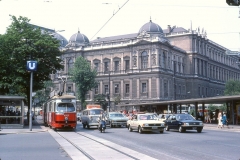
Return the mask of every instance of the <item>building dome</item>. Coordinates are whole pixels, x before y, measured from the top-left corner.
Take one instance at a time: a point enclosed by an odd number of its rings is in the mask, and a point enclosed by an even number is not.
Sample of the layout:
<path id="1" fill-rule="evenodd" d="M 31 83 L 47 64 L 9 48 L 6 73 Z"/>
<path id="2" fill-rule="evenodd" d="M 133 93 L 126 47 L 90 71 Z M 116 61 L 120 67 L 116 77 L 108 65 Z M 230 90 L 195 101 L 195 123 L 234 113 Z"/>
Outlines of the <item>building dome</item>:
<path id="1" fill-rule="evenodd" d="M 77 31 L 79 32 L 75 34 L 70 37 L 69 42 L 70 43 L 84 44 L 89 43 L 89 39 L 83 34 L 80 33 L 80 31 Z"/>
<path id="2" fill-rule="evenodd" d="M 67 39 L 65 38 L 61 35 L 55 32 L 53 35 L 53 37 L 60 41 L 60 47 L 65 47 L 68 43 Z"/>
<path id="3" fill-rule="evenodd" d="M 150 20 L 151 21 L 145 24 L 140 28 L 139 33 L 145 32 L 148 33 L 163 34 L 163 30 L 162 29 L 159 25 L 154 23 Z"/>

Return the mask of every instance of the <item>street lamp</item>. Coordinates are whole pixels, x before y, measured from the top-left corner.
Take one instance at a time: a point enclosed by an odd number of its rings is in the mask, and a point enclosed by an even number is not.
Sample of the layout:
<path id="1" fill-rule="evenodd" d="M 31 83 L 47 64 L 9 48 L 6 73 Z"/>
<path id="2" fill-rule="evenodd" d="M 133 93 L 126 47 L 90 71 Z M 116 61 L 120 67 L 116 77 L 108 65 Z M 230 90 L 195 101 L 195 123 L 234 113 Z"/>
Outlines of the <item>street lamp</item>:
<path id="1" fill-rule="evenodd" d="M 108 110 L 110 113 L 110 70 L 108 70 L 109 75 L 108 73 L 109 83 L 109 87 L 108 100 Z"/>

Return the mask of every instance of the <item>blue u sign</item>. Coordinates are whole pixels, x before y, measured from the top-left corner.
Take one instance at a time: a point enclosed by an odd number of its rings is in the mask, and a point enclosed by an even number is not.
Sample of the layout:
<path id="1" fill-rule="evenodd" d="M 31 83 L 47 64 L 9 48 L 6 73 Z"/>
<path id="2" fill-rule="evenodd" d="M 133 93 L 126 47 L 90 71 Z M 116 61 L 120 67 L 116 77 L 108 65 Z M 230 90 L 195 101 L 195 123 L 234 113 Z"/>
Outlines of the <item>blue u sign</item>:
<path id="1" fill-rule="evenodd" d="M 28 71 L 36 71 L 37 69 L 37 61 L 27 61 L 27 66 L 26 67 Z"/>

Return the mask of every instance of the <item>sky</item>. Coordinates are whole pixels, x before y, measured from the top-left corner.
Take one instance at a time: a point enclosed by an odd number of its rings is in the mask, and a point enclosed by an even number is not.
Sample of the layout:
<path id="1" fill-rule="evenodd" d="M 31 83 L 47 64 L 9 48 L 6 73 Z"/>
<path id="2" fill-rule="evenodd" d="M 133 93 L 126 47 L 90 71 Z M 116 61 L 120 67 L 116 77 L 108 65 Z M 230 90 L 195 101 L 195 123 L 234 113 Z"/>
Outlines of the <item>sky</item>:
<path id="1" fill-rule="evenodd" d="M 105 37 L 128 34 L 137 33 L 141 27 L 151 19 L 151 21 L 159 25 L 162 29 L 166 29 L 168 25 L 182 27 L 186 29 L 190 29 L 191 25 L 193 30 L 198 28 L 207 32 L 207 38 L 233 51 L 240 51 L 240 7 L 233 6 L 229 6 L 226 4 L 226 0 L 147 0 L 0 0 L 0 34 L 4 34 L 7 28 L 12 22 L 9 15 L 13 15 L 17 17 L 21 16 L 26 17 L 31 20 L 30 23 L 56 30 L 65 30 L 58 34 L 60 34 L 69 40 L 71 36 L 79 31 L 83 34 L 87 36 L 90 41 L 95 39 L 98 37 Z"/>

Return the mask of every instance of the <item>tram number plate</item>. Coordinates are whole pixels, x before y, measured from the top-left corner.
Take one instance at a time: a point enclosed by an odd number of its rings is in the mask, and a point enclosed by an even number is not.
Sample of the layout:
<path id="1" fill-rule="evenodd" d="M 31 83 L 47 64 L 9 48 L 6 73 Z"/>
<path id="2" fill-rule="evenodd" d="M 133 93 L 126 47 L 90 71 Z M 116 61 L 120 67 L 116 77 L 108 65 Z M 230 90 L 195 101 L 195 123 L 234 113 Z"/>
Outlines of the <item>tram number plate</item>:
<path id="1" fill-rule="evenodd" d="M 154 126 L 153 125 L 152 129 L 158 129 L 158 127 Z"/>
<path id="2" fill-rule="evenodd" d="M 196 127 L 192 127 L 193 130 L 196 130 L 198 128 Z"/>

